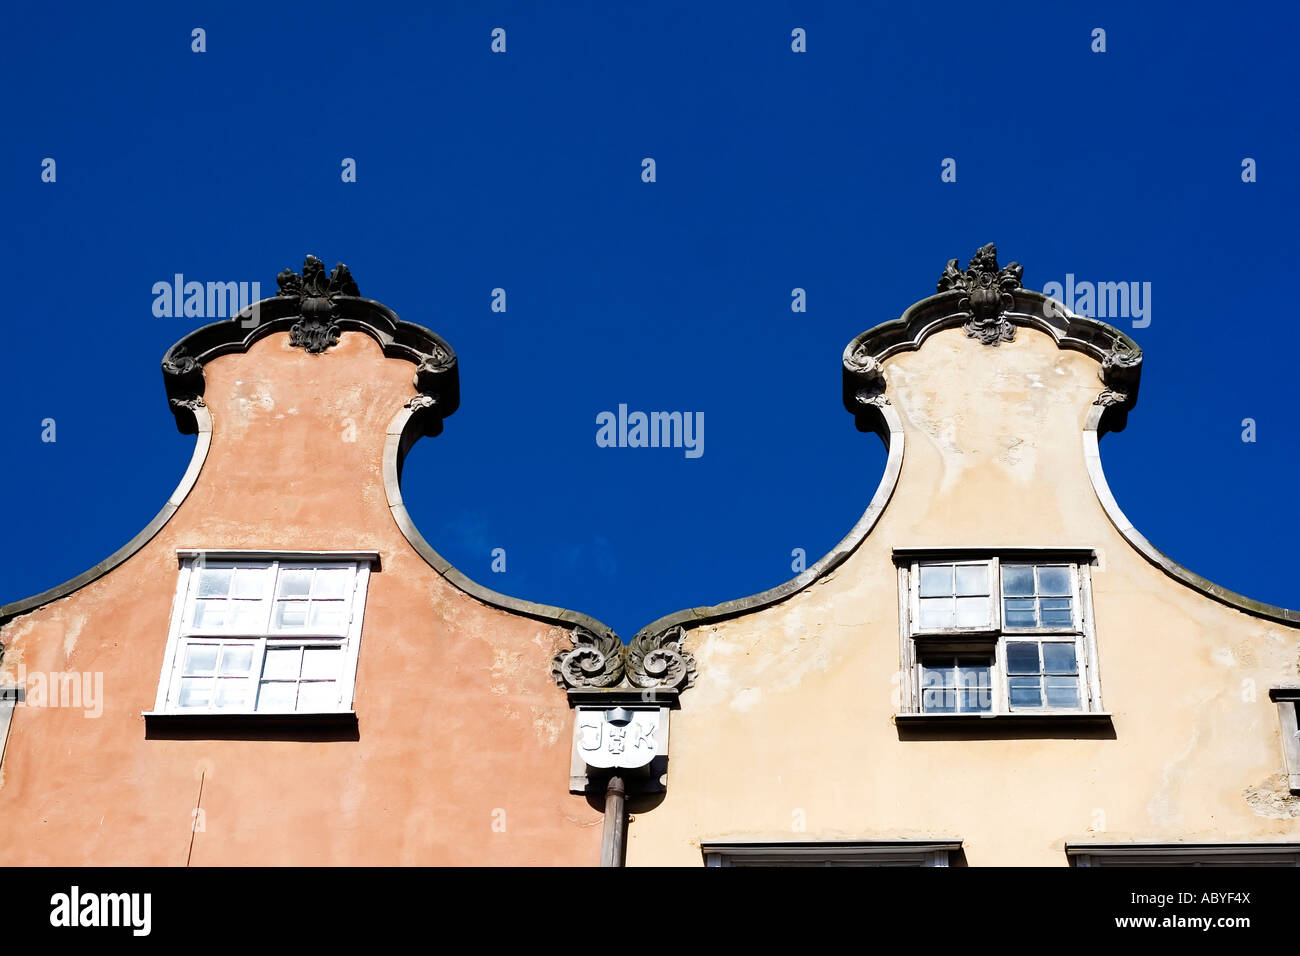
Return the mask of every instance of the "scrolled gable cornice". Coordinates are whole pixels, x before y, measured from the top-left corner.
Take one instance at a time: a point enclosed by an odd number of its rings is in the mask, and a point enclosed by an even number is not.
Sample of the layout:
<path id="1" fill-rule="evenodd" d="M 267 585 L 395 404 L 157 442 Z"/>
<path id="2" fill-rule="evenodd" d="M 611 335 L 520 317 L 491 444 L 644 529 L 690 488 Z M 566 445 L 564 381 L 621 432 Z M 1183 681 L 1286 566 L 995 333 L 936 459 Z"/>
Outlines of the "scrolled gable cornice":
<path id="1" fill-rule="evenodd" d="M 443 419 L 454 412 L 459 404 L 458 364 L 454 351 L 442 338 L 425 327 L 404 321 L 380 302 L 362 297 L 347 267 L 340 263 L 326 279 L 321 261 L 309 255 L 301 275 L 285 269 L 277 278 L 280 289 L 277 295 L 252 304 L 233 317 L 197 328 L 173 345 L 162 358 L 162 372 L 169 402 L 181 433 L 192 434 L 198 429 L 193 410 L 202 405 L 205 385 L 203 366 L 221 355 L 246 353 L 258 340 L 277 332 L 289 332 L 291 345 L 328 359 L 328 349 L 343 331 L 361 331 L 377 341 L 386 357 L 406 359 L 416 366 L 413 383 L 419 395 L 430 400 L 418 406 L 432 434 Z"/>

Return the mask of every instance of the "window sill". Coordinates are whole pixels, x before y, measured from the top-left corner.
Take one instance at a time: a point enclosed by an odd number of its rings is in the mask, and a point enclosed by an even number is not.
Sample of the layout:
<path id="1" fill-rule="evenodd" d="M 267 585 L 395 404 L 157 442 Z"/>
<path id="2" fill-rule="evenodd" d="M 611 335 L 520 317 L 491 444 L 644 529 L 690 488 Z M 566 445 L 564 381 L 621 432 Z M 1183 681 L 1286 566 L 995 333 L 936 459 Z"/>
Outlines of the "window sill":
<path id="1" fill-rule="evenodd" d="M 355 711 L 306 713 L 275 713 L 255 712 L 233 713 L 209 712 L 201 713 L 143 712 L 147 739 L 209 739 L 330 741 L 359 739 L 358 719 Z"/>
<path id="2" fill-rule="evenodd" d="M 1110 712 L 1061 713 L 936 714 L 916 713 L 895 714 L 894 719 L 900 739 L 965 739 L 1031 737 L 1054 737 L 1108 739 L 1116 738 Z"/>

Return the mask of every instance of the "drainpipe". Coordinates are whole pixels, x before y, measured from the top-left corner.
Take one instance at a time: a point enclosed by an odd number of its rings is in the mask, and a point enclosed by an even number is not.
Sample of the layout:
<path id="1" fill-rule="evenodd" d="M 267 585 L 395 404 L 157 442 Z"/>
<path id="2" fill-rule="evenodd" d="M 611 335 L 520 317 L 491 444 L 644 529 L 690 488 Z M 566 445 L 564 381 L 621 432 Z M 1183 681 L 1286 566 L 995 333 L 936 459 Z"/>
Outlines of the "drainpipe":
<path id="1" fill-rule="evenodd" d="M 603 832 L 601 852 L 601 867 L 620 867 L 624 866 L 627 823 L 625 797 L 626 791 L 622 777 L 614 775 L 609 778 L 606 789 Z"/>

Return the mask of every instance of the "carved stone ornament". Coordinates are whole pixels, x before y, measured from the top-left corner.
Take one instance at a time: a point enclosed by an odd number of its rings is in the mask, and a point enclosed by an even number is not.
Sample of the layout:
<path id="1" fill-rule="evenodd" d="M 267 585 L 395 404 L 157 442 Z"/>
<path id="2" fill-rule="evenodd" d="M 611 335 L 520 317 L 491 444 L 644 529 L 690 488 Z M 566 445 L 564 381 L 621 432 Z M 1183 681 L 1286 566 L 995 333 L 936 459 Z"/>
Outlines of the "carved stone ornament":
<path id="1" fill-rule="evenodd" d="M 1024 267 L 1014 262 L 999 268 L 996 247 L 991 243 L 980 248 L 969 262 L 965 273 L 959 269 L 957 258 L 949 261 L 938 283 L 938 292 L 957 291 L 965 293 L 959 301 L 959 308 L 970 315 L 963 327 L 968 337 L 977 338 L 982 344 L 996 346 L 1002 341 L 1013 341 L 1016 327 L 1003 315 L 1014 302 L 1010 292 L 1020 287 Z"/>
<path id="2" fill-rule="evenodd" d="M 859 381 L 860 385 L 854 393 L 854 400 L 860 405 L 870 405 L 881 406 L 890 404 L 890 400 L 884 395 L 886 384 L 882 365 L 871 353 L 866 343 L 860 343 L 844 361 L 845 369 Z"/>
<path id="3" fill-rule="evenodd" d="M 558 684 L 567 687 L 611 687 L 621 682 L 624 672 L 624 659 L 625 649 L 617 636 L 610 631 L 600 636 L 582 627 L 575 627 L 569 636 L 573 647 L 556 655 L 552 663 L 552 674 Z"/>
<path id="4" fill-rule="evenodd" d="M 1140 373 L 1140 368 L 1143 357 L 1140 349 L 1127 343 L 1117 336 L 1114 340 L 1111 350 L 1102 361 L 1098 371 L 1099 377 L 1105 387 L 1092 404 L 1103 406 L 1123 405 L 1129 403 Z"/>
<path id="5" fill-rule="evenodd" d="M 683 648 L 686 635 L 684 627 L 674 626 L 656 635 L 644 635 L 633 639 L 627 649 L 627 680 L 633 686 L 643 688 L 675 688 L 681 690 L 693 685 L 696 672 L 696 662 L 692 655 Z"/>
<path id="6" fill-rule="evenodd" d="M 335 322 L 335 312 L 332 300 L 335 296 L 359 297 L 359 290 L 346 265 L 338 263 L 327 279 L 322 261 L 309 254 L 305 260 L 301 276 L 288 268 L 277 275 L 278 296 L 300 298 L 301 319 L 290 328 L 290 346 L 305 348 L 309 353 L 318 354 L 337 342 L 340 334 L 339 326 Z"/>
<path id="7" fill-rule="evenodd" d="M 575 627 L 570 636 L 573 647 L 556 655 L 552 663 L 552 674 L 558 685 L 568 688 L 611 688 L 619 686 L 644 689 L 684 689 L 694 683 L 696 664 L 693 656 L 682 647 L 686 634 L 684 627 L 676 626 L 656 634 L 639 636 L 626 648 L 612 632 L 599 636 L 581 627 Z"/>

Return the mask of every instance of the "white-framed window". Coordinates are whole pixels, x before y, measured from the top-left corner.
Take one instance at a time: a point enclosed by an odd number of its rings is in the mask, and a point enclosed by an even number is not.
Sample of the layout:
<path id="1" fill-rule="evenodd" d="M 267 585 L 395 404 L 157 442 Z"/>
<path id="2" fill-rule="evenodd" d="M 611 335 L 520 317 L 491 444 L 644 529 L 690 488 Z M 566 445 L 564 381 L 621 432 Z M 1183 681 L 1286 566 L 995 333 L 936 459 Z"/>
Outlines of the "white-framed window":
<path id="1" fill-rule="evenodd" d="M 796 842 L 704 843 L 701 848 L 706 867 L 823 867 L 844 866 L 867 867 L 876 866 L 899 867 L 948 867 L 961 849 L 961 841 L 941 842 L 897 841 L 877 842 L 830 842 L 800 841 Z"/>
<path id="2" fill-rule="evenodd" d="M 911 677 L 906 683 L 902 712 L 928 714 L 1024 714 L 1083 713 L 1101 710 L 1091 609 L 1090 552 L 1019 551 L 975 553 L 965 550 L 954 553 L 898 553 L 903 671 Z"/>
<path id="3" fill-rule="evenodd" d="M 362 623 L 372 555 L 351 553 L 206 552 L 183 552 L 170 628 L 154 713 L 182 714 L 243 713 L 282 714 L 347 713 L 351 710 Z"/>

